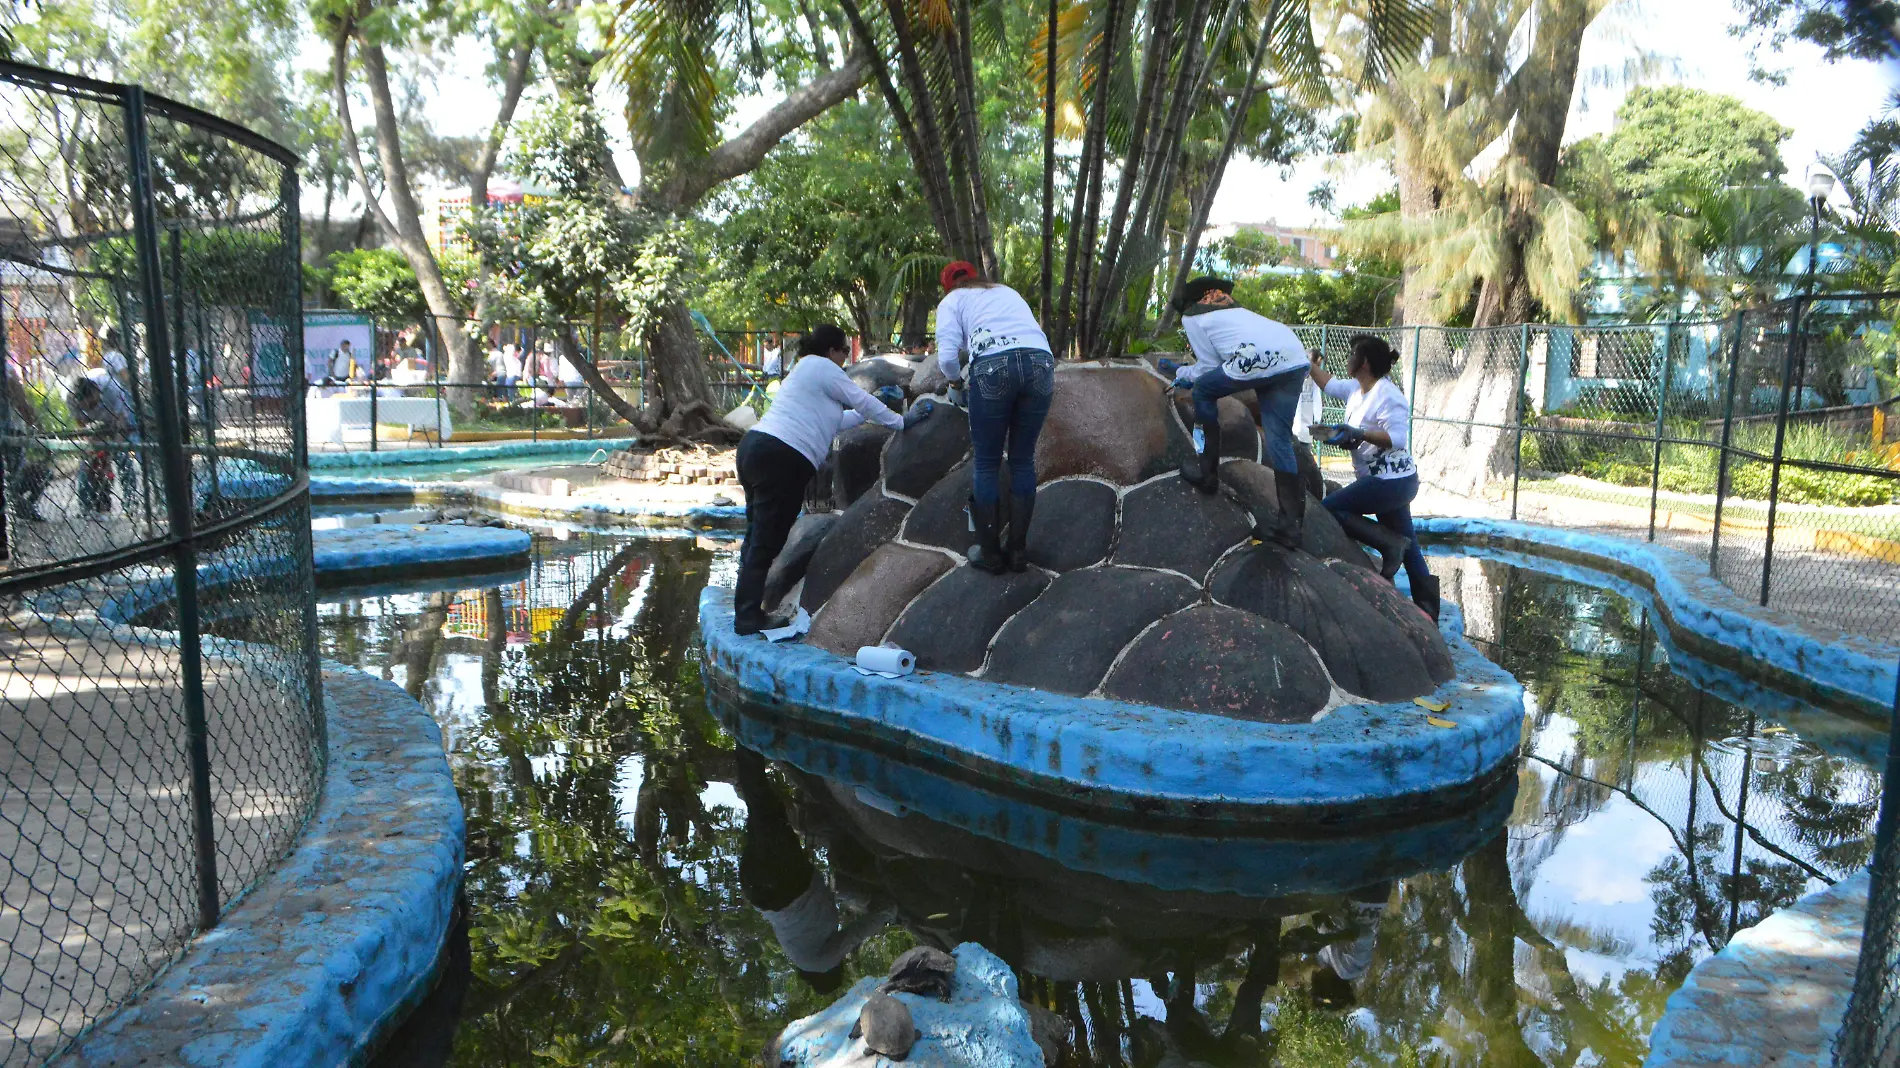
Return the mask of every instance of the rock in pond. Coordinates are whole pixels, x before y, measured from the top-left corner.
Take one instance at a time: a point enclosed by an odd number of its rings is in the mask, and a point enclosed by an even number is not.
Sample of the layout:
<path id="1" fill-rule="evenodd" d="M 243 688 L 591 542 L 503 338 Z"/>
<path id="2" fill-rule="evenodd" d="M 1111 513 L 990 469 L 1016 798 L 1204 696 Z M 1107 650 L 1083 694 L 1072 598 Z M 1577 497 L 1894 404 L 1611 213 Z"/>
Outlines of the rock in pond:
<path id="1" fill-rule="evenodd" d="M 1057 572 L 1065 572 L 1099 563 L 1107 556 L 1116 533 L 1119 502 L 1115 488 L 1091 479 L 1069 477 L 1039 486 L 1035 511 L 1026 545 L 1026 556 L 1030 563 Z"/>
<path id="2" fill-rule="evenodd" d="M 833 524 L 815 552 L 807 569 L 800 605 L 815 613 L 864 560 L 899 531 L 911 506 L 874 489 L 860 498 Z"/>
<path id="3" fill-rule="evenodd" d="M 1166 411 L 1165 387 L 1158 377 L 1138 367 L 1080 367 L 1064 364 L 1058 366 L 1054 399 L 1037 444 L 1037 476 L 1039 482 L 1072 475 L 1093 475 L 1119 485 L 1131 485 L 1167 469 L 1169 440 L 1163 415 Z"/>
<path id="4" fill-rule="evenodd" d="M 845 657 L 853 657 L 861 646 L 878 644 L 907 605 L 955 564 L 942 552 L 886 542 L 852 572 L 852 580 L 833 595 L 814 617 L 806 642 Z"/>
<path id="5" fill-rule="evenodd" d="M 996 576 L 965 565 L 941 579 L 913 601 L 889 632 L 889 640 L 917 655 L 917 667 L 924 670 L 970 672 L 982 667 L 991 640 L 1006 620 L 1036 598 L 1050 583 L 1050 575 L 1033 568 L 1021 573 L 1005 572 Z"/>
<path id="6" fill-rule="evenodd" d="M 1157 480 L 1127 492 L 1122 501 L 1120 538 L 1112 561 L 1119 565 L 1168 569 L 1184 575 L 1199 583 L 1221 555 L 1247 538 L 1253 524 L 1244 511 L 1223 496 L 1207 497 L 1178 476 Z"/>
<path id="7" fill-rule="evenodd" d="M 995 640 L 985 678 L 1081 697 L 1095 690 L 1122 649 L 1153 621 L 1196 602 L 1200 593 L 1186 578 L 1155 571 L 1110 566 L 1077 571 L 1059 576 L 1040 597 L 1008 621 Z"/>
<path id="8" fill-rule="evenodd" d="M 970 941 L 955 947 L 956 973 L 949 1001 L 903 993 L 882 995 L 905 1005 L 918 1034 L 903 1063 L 921 1068 L 1037 1068 L 1044 1065 L 1043 1055 L 1032 1034 L 1030 1019 L 1009 966 L 980 945 Z M 776 1039 L 768 1063 L 793 1068 L 868 1068 L 876 1062 L 865 1054 L 864 1041 L 849 1034 L 884 980 L 876 975 L 860 979 L 843 997 L 826 1009 L 790 1024 Z"/>
<path id="9" fill-rule="evenodd" d="M 1125 653 L 1102 687 L 1105 694 L 1118 699 L 1257 722 L 1292 723 L 1308 721 L 1326 704 L 1331 691 L 1315 653 L 1299 635 L 1287 627 L 1233 607 L 1202 604 L 1168 618 L 1148 629 Z"/>
<path id="10" fill-rule="evenodd" d="M 888 446 L 884 458 L 884 484 L 887 491 L 912 498 L 920 498 L 964 459 L 971 447 L 967 416 L 962 409 L 946 403 L 935 405 L 929 415 L 894 437 Z"/>
<path id="11" fill-rule="evenodd" d="M 863 424 L 844 431 L 837 436 L 827 463 L 832 473 L 831 489 L 834 507 L 842 511 L 847 509 L 876 485 L 880 477 L 883 451 L 893 432 L 890 428 L 875 424 Z"/>
<path id="12" fill-rule="evenodd" d="M 803 578 L 818 547 L 839 516 L 835 511 L 803 514 L 795 522 L 788 535 L 785 545 L 768 570 L 762 603 L 769 607 L 778 605 Z"/>
<path id="13" fill-rule="evenodd" d="M 1324 662 L 1335 683 L 1352 695 L 1383 702 L 1407 700 L 1430 692 L 1436 684 L 1408 634 L 1381 613 L 1328 565 L 1303 553 L 1290 553 L 1276 546 L 1259 545 L 1228 556 L 1209 578 L 1208 591 L 1216 601 L 1286 625 L 1302 636 Z"/>

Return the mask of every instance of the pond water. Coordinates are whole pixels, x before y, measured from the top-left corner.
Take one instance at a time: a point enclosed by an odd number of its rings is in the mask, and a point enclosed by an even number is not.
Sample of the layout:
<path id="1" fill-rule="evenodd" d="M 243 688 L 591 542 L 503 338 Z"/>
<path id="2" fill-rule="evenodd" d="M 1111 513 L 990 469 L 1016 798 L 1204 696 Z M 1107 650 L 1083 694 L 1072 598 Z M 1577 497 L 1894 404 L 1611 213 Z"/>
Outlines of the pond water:
<path id="1" fill-rule="evenodd" d="M 1524 681 L 1533 705 L 1515 786 L 1471 811 L 1434 813 L 1424 826 L 1345 841 L 1275 833 L 1215 840 L 1148 828 L 1102 825 L 820 740 L 749 726 L 707 706 L 696 655 L 697 596 L 705 583 L 731 581 L 731 548 L 692 539 L 537 533 L 530 573 L 504 586 L 341 599 L 320 607 L 323 653 L 404 685 L 441 724 L 469 826 L 465 926 L 441 985 L 391 1039 L 380 1065 L 750 1065 L 776 1031 L 915 944 L 979 941 L 1014 965 L 1026 996 L 1072 1022 L 1082 1038 L 1066 1062 L 1076 1066 L 1639 1065 L 1665 1000 L 1694 963 L 1770 912 L 1866 864 L 1885 742 L 1876 724 L 1800 704 L 1685 660 L 1652 630 L 1643 607 L 1608 591 L 1543 572 L 1468 557 L 1436 559 L 1480 649 Z M 776 907 L 813 887 L 840 912 L 829 940 L 793 937 L 796 965 L 760 906 Z M 1298 859 L 1323 848 L 1334 852 L 1317 877 Z M 726 722 L 765 753 L 737 747 Z"/>

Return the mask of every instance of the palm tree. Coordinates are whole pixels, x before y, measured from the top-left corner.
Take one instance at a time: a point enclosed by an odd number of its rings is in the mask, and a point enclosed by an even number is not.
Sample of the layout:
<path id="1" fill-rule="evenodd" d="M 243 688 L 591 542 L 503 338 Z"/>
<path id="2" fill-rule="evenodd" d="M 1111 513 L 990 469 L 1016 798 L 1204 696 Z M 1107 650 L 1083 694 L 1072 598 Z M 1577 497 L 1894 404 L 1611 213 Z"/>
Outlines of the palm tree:
<path id="1" fill-rule="evenodd" d="M 1362 76 L 1375 80 L 1408 58 L 1429 27 L 1429 6 L 1416 0 L 1353 0 L 1329 5 L 1302 0 L 1071 0 L 1049 3 L 1025 73 L 1042 86 L 1044 111 L 1042 278 L 1044 316 L 1057 349 L 1094 357 L 1119 354 L 1147 310 L 1168 229 L 1186 225 L 1180 270 L 1191 264 L 1211 201 L 1257 102 L 1276 92 L 1312 104 L 1328 99 L 1334 79 L 1319 45 L 1324 30 L 1350 13 L 1360 26 L 1353 53 Z M 994 32 L 996 0 L 887 0 L 868 14 L 855 0 L 840 0 L 920 177 L 946 252 L 994 269 L 997 262 L 978 141 L 973 65 L 977 53 L 1001 63 L 1014 59 Z M 1060 296 L 1055 296 L 1055 140 L 1060 132 L 1080 141 L 1068 212 Z M 1180 198 L 1197 148 L 1192 129 L 1210 122 L 1219 133 L 1209 173 L 1185 202 Z"/>

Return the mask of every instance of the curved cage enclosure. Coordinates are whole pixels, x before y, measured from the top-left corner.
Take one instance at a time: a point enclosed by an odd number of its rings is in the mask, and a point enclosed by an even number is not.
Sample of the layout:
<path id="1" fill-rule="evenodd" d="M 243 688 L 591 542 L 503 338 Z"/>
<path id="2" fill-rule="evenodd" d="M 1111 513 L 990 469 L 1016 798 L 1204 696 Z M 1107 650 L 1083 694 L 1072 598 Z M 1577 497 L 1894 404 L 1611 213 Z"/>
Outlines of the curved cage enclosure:
<path id="1" fill-rule="evenodd" d="M 291 848 L 320 793 L 324 761 L 301 406 L 300 264 L 295 159 L 287 150 L 208 114 L 127 87 L 0 63 L 0 416 L 0 555 L 0 641 L 8 665 L 0 695 L 0 1066 L 48 1059 L 136 992 Z"/>

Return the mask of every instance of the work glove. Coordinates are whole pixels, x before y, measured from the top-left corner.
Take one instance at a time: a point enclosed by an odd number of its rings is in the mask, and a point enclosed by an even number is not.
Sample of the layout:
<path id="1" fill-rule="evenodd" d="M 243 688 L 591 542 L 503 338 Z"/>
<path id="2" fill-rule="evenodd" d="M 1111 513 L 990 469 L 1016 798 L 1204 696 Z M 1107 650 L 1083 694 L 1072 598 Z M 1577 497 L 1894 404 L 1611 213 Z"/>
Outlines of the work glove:
<path id="1" fill-rule="evenodd" d="M 1162 375 L 1171 377 L 1175 375 L 1181 365 L 1172 359 L 1163 357 L 1157 360 L 1157 368 Z"/>
<path id="2" fill-rule="evenodd" d="M 1177 377 L 1171 384 L 1171 388 L 1184 391 L 1191 391 L 1193 388 L 1193 381 L 1187 378 Z"/>
<path id="3" fill-rule="evenodd" d="M 905 431 L 912 428 L 929 417 L 935 411 L 935 401 L 928 399 L 922 399 L 915 404 L 904 414 L 903 423 Z"/>
<path id="4" fill-rule="evenodd" d="M 946 394 L 948 402 L 953 406 L 967 410 L 967 391 L 962 381 L 953 381 L 947 387 Z"/>
<path id="5" fill-rule="evenodd" d="M 1363 432 L 1356 428 L 1346 425 L 1338 425 L 1330 436 L 1325 439 L 1324 444 L 1343 449 L 1351 449 L 1364 442 L 1365 438 Z"/>
<path id="6" fill-rule="evenodd" d="M 896 411 L 901 411 L 904 400 L 903 391 L 897 386 L 884 386 L 872 391 L 872 395 Z"/>

